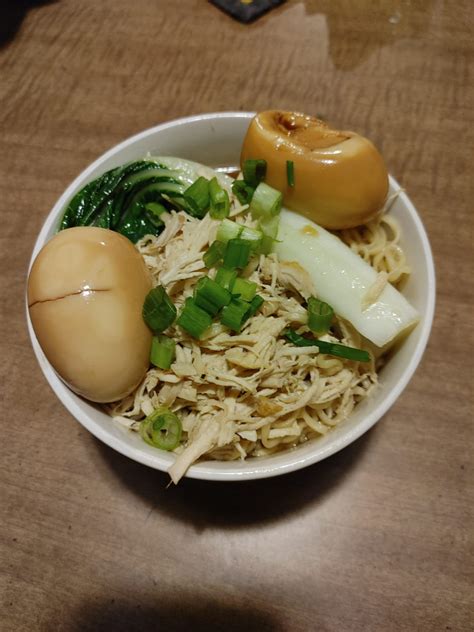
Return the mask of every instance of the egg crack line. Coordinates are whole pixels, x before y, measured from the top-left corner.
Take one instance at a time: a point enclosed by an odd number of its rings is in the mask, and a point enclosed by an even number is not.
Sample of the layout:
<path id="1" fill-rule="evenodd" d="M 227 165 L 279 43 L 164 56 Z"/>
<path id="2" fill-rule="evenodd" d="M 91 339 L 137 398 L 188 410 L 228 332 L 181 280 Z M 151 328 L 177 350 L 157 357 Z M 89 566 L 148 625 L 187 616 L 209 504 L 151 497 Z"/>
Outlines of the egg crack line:
<path id="1" fill-rule="evenodd" d="M 34 302 L 28 305 L 29 309 L 36 305 L 48 302 L 51 302 L 64 299 L 73 296 L 80 295 L 85 292 L 90 293 L 102 292 L 106 292 L 111 291 L 111 288 L 106 288 L 102 289 L 84 289 L 64 295 L 65 296 L 60 296 L 53 298 L 34 301 Z"/>

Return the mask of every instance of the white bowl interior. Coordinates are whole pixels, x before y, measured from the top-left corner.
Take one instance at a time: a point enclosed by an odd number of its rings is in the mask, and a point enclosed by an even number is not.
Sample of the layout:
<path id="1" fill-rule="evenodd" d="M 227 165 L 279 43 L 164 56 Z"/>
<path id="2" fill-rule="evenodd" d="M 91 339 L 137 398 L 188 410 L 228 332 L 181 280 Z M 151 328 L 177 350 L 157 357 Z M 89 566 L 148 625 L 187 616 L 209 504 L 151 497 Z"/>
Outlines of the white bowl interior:
<path id="1" fill-rule="evenodd" d="M 351 443 L 378 421 L 399 396 L 416 370 L 428 340 L 434 311 L 435 293 L 434 265 L 428 240 L 419 216 L 406 194 L 401 192 L 390 211 L 401 225 L 403 246 L 413 271 L 404 289 L 404 294 L 420 313 L 421 321 L 391 358 L 380 374 L 380 387 L 371 397 L 360 404 L 347 421 L 335 428 L 325 436 L 289 451 L 267 457 L 235 462 L 206 461 L 192 466 L 187 473 L 188 477 L 215 480 L 241 480 L 267 477 L 295 470 L 323 459 Z M 65 206 L 74 193 L 96 176 L 125 162 L 142 158 L 147 154 L 179 156 L 215 167 L 238 165 L 242 141 L 253 113 L 226 112 L 194 116 L 170 122 L 145 131 L 123 142 L 107 152 L 85 170 L 65 191 L 48 216 L 35 245 L 30 265 L 41 248 L 54 233 Z M 137 461 L 159 470 L 167 470 L 174 460 L 173 456 L 146 445 L 138 435 L 120 426 L 97 407 L 74 394 L 57 376 L 39 346 L 27 312 L 28 325 L 33 347 L 41 368 L 52 389 L 71 414 L 96 437 L 119 452 Z M 400 188 L 396 181 L 391 177 L 390 187 L 393 192 Z"/>

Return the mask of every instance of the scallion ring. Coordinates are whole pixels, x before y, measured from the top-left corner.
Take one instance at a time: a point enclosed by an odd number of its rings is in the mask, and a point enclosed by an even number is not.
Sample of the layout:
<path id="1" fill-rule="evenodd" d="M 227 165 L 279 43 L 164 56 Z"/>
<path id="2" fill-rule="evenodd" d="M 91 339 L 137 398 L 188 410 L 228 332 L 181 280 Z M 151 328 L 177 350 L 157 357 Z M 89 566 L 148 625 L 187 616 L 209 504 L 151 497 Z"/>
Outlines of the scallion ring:
<path id="1" fill-rule="evenodd" d="M 220 285 L 224 288 L 230 291 L 237 276 L 237 270 L 228 269 L 224 267 L 220 267 L 217 271 L 214 280 Z"/>
<path id="2" fill-rule="evenodd" d="M 207 311 L 198 306 L 193 299 L 189 297 L 186 299 L 185 304 L 176 322 L 190 335 L 195 338 L 199 339 L 212 324 L 212 318 Z"/>
<path id="3" fill-rule="evenodd" d="M 182 432 L 182 426 L 178 416 L 166 408 L 162 407 L 157 409 L 142 421 L 139 428 L 140 435 L 145 442 L 150 445 L 157 448 L 169 451 L 174 450 L 179 444 Z"/>
<path id="4" fill-rule="evenodd" d="M 243 180 L 235 180 L 232 185 L 232 190 L 234 194 L 237 198 L 241 205 L 245 205 L 250 204 L 252 198 L 255 190 L 255 188 L 250 186 Z"/>
<path id="5" fill-rule="evenodd" d="M 244 229 L 244 226 L 232 221 L 228 219 L 224 219 L 219 226 L 217 231 L 216 238 L 219 241 L 225 244 L 231 239 L 238 238 L 241 234 Z"/>
<path id="6" fill-rule="evenodd" d="M 228 241 L 223 260 L 224 266 L 229 269 L 244 268 L 248 263 L 250 256 L 252 245 L 250 241 L 239 238 L 235 238 Z"/>
<path id="7" fill-rule="evenodd" d="M 199 279 L 195 287 L 194 294 L 194 300 L 196 305 L 206 311 L 211 316 L 215 316 L 222 308 L 230 303 L 232 297 L 229 291 L 214 280 L 206 276 Z"/>
<path id="8" fill-rule="evenodd" d="M 281 192 L 276 190 L 263 182 L 261 182 L 256 189 L 250 204 L 250 210 L 253 218 L 265 221 L 279 214 L 281 210 L 283 197 Z"/>
<path id="9" fill-rule="evenodd" d="M 231 288 L 232 295 L 237 295 L 243 300 L 249 302 L 255 297 L 257 286 L 257 284 L 246 279 L 238 277 L 234 282 Z"/>
<path id="10" fill-rule="evenodd" d="M 186 209 L 189 214 L 200 219 L 204 217 L 209 208 L 210 204 L 209 181 L 201 176 L 183 192 L 183 197 L 186 205 Z"/>
<path id="11" fill-rule="evenodd" d="M 209 211 L 210 216 L 214 219 L 224 219 L 229 215 L 230 209 L 230 203 L 229 196 L 226 190 L 221 187 L 216 177 L 214 177 L 209 183 L 210 210 Z"/>
<path id="12" fill-rule="evenodd" d="M 247 318 L 250 306 L 247 302 L 238 298 L 233 300 L 222 310 L 220 319 L 222 324 L 226 326 L 237 333 L 239 333 Z"/>
<path id="13" fill-rule="evenodd" d="M 267 168 L 267 164 L 266 160 L 262 159 L 249 159 L 244 161 L 242 168 L 243 176 L 245 183 L 250 186 L 255 188 L 265 179 Z"/>
<path id="14" fill-rule="evenodd" d="M 165 370 L 169 369 L 175 358 L 175 349 L 176 345 L 174 340 L 162 334 L 153 337 L 150 354 L 150 363 L 161 369 Z"/>
<path id="15" fill-rule="evenodd" d="M 222 260 L 225 249 L 225 245 L 222 241 L 216 240 L 210 245 L 208 250 L 204 253 L 203 258 L 204 263 L 207 268 L 211 268 L 215 266 L 215 264 Z"/>
<path id="16" fill-rule="evenodd" d="M 142 315 L 145 322 L 152 331 L 156 333 L 161 333 L 173 323 L 176 317 L 177 312 L 176 308 L 167 294 L 163 286 L 159 285 L 151 290 L 146 296 L 142 310 Z"/>
<path id="17" fill-rule="evenodd" d="M 315 334 L 320 335 L 327 333 L 331 325 L 334 314 L 333 308 L 328 304 L 312 296 L 307 300 L 308 324 L 309 329 Z"/>

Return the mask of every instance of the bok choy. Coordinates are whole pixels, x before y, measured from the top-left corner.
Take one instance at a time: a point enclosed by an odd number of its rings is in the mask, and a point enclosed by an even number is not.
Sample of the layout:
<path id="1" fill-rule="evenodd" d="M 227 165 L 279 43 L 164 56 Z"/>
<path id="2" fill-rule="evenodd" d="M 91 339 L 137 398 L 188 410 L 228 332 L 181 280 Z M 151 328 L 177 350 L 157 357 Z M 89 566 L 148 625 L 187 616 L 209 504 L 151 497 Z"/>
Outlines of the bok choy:
<path id="1" fill-rule="evenodd" d="M 67 206 L 60 225 L 60 230 L 77 226 L 93 226 L 105 228 L 121 233 L 135 243 L 147 234 L 158 235 L 164 229 L 163 213 L 172 210 L 183 210 L 194 216 L 203 216 L 208 208 L 201 209 L 197 215 L 192 199 L 192 187 L 198 181 L 211 180 L 217 176 L 216 182 L 227 193 L 231 191 L 231 182 L 224 176 L 216 173 L 211 169 L 190 161 L 169 157 L 149 157 L 108 171 L 91 182 L 77 192 Z"/>
<path id="2" fill-rule="evenodd" d="M 165 211 L 183 204 L 183 194 L 188 185 L 180 176 L 179 172 L 171 170 L 161 164 L 146 160 L 141 160 L 110 170 L 81 189 L 72 199 L 67 207 L 60 225 L 60 230 L 76 226 L 94 226 L 110 229 L 120 233 L 135 242 L 147 234 L 158 235 L 165 225 L 160 217 Z"/>

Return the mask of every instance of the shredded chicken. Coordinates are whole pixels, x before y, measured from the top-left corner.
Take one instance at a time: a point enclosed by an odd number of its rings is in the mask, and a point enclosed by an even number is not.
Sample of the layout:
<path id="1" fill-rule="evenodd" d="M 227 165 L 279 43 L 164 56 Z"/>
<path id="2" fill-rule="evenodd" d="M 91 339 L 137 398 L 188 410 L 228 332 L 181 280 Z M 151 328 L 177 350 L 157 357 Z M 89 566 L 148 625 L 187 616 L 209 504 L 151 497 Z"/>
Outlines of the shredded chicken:
<path id="1" fill-rule="evenodd" d="M 247 321 L 240 333 L 233 333 L 216 321 L 200 341 L 192 338 L 174 324 L 167 332 L 176 342 L 176 360 L 167 372 L 152 367 L 134 394 L 108 407 L 108 412 L 120 423 L 136 431 L 142 419 L 159 406 L 166 406 L 179 415 L 183 429 L 183 440 L 176 450 L 176 460 L 169 472 L 175 484 L 193 463 L 200 458 L 229 460 L 266 455 L 293 447 L 324 434 L 333 426 L 346 419 L 356 404 L 370 393 L 378 381 L 374 366 L 352 362 L 319 353 L 318 347 L 294 347 L 281 334 L 289 325 L 301 333 L 307 332 L 305 298 L 318 292 L 306 271 L 293 262 L 279 262 L 275 255 L 261 256 L 250 264 L 242 273 L 258 285 L 258 292 L 265 301 L 259 313 Z M 138 247 L 153 277 L 155 285 L 162 284 L 179 310 L 187 297 L 192 295 L 195 282 L 205 274 L 214 275 L 205 268 L 202 255 L 214 239 L 219 222 L 207 216 L 200 221 L 180 212 L 171 212 L 165 219 L 165 228 L 159 237 L 148 237 L 139 242 Z M 325 339 L 355 346 L 361 346 L 356 333 L 344 322 L 339 320 Z M 246 209 L 233 206 L 232 214 L 236 220 L 251 225 L 249 218 L 241 219 L 239 212 Z"/>

